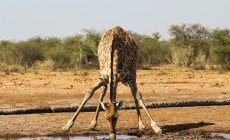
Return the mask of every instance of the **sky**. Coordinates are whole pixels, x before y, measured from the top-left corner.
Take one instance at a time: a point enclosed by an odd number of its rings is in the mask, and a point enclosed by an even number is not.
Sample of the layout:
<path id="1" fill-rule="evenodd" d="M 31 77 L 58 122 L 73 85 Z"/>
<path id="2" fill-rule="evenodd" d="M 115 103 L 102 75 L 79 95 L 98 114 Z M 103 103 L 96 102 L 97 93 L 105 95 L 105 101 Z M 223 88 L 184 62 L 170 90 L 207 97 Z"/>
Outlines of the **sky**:
<path id="1" fill-rule="evenodd" d="M 48 37 L 56 37 L 63 38 L 77 34 L 82 33 L 82 29 L 94 29 L 100 31 L 107 30 L 116 26 L 120 26 L 126 30 L 131 30 L 140 34 L 152 35 L 155 32 L 159 32 L 162 38 L 168 40 L 170 37 L 168 30 L 171 24 L 192 24 L 199 23 L 209 29 L 220 28 L 230 28 L 230 0 L 0 0 L 0 40 L 6 40 L 17 41 L 26 40 L 35 36 Z"/>

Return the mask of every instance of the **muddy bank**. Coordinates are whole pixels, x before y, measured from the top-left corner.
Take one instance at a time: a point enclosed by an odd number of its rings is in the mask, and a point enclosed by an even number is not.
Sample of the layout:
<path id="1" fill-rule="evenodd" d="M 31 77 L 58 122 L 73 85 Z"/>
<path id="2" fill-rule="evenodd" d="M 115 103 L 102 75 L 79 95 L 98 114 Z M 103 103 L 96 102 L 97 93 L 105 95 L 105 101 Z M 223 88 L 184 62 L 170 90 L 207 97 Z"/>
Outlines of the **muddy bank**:
<path id="1" fill-rule="evenodd" d="M 209 134 L 213 132 L 219 132 L 230 133 L 230 107 L 226 106 L 217 106 L 209 107 L 202 107 L 164 108 L 149 109 L 150 113 L 153 117 L 153 118 L 163 130 L 164 134 L 158 137 L 169 137 L 173 136 L 180 137 L 180 135 L 188 137 L 191 135 L 195 137 L 201 134 Z M 62 128 L 66 123 L 73 115 L 75 113 L 46 113 L 44 114 L 13 115 L 0 115 L 0 122 L 1 125 L 0 130 L 0 137 L 4 138 L 7 137 L 12 137 L 43 136 L 66 136 L 62 132 Z M 143 110 L 141 110 L 144 126 L 145 124 L 146 128 L 143 132 L 138 131 L 138 121 L 137 116 L 135 110 L 118 110 L 119 116 L 117 127 L 117 134 L 124 134 L 140 136 L 147 136 L 153 138 L 157 136 L 151 128 L 149 119 Z M 108 135 L 109 131 L 108 128 L 108 124 L 104 117 L 104 112 L 100 112 L 97 126 L 95 131 L 89 131 L 88 128 L 95 114 L 94 112 L 81 112 L 69 134 L 71 136 L 81 135 L 82 136 L 87 136 Z"/>
<path id="2" fill-rule="evenodd" d="M 118 140 L 122 139 L 123 140 L 129 139 L 130 140 L 176 140 L 181 140 L 190 139 L 203 140 L 216 139 L 214 140 L 230 139 L 230 134 L 220 133 L 196 133 L 192 134 L 184 133 L 166 133 L 168 134 L 164 134 L 146 135 L 141 135 L 143 136 L 124 134 L 118 134 L 117 137 Z M 40 136 L 22 137 L 8 137 L 8 139 L 26 140 L 49 139 L 57 139 L 70 140 L 68 139 L 75 140 L 97 140 L 101 139 L 106 140 L 104 139 L 109 139 L 109 135 L 101 135 L 97 134 L 99 135 L 93 135 L 85 136 L 87 135 L 77 136 L 67 136 L 69 135 L 63 136 Z"/>

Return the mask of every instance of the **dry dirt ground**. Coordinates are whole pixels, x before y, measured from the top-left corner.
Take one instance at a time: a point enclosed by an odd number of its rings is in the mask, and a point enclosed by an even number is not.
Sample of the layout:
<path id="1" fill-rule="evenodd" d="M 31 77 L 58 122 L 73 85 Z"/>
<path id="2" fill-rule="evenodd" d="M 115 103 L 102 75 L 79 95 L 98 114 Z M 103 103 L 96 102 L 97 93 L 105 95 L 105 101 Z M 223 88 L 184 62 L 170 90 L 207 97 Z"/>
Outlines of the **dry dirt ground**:
<path id="1" fill-rule="evenodd" d="M 89 88 L 92 87 L 97 80 L 98 72 L 96 69 L 82 72 L 53 72 L 45 71 L 31 72 L 24 74 L 11 73 L 10 75 L 6 75 L 0 72 L 0 111 L 4 111 L 35 108 L 54 107 L 79 106 Z M 230 101 L 230 72 L 208 71 L 201 71 L 166 69 L 159 68 L 155 70 L 137 71 L 137 85 L 142 94 L 145 104 L 154 103 L 188 101 Z M 126 134 L 146 136 L 150 139 L 185 139 L 208 139 L 207 133 L 216 132 L 230 132 L 230 106 L 210 106 L 208 107 L 192 107 L 170 108 L 165 108 L 149 109 L 154 119 L 164 131 L 164 134 L 160 135 L 155 134 L 150 128 L 150 123 L 145 113 L 143 111 L 143 121 L 146 126 L 145 130 L 141 132 L 137 132 L 137 119 L 135 110 L 119 110 L 120 115 L 117 126 L 117 130 L 118 134 Z M 64 135 L 61 131 L 62 126 L 72 117 L 73 113 L 49 113 L 45 114 L 8 115 L 0 115 L 0 137 L 5 138 L 20 136 L 59 135 Z M 94 112 L 81 112 L 69 135 L 91 135 L 108 134 L 108 124 L 103 116 L 104 112 L 100 113 L 98 125 L 95 131 L 88 131 L 87 128 L 93 118 Z M 117 100 L 124 100 L 126 105 L 134 105 L 133 100 L 129 88 L 120 83 L 117 92 Z M 101 90 L 99 90 L 86 105 L 96 105 Z M 108 102 L 108 94 L 104 100 Z"/>

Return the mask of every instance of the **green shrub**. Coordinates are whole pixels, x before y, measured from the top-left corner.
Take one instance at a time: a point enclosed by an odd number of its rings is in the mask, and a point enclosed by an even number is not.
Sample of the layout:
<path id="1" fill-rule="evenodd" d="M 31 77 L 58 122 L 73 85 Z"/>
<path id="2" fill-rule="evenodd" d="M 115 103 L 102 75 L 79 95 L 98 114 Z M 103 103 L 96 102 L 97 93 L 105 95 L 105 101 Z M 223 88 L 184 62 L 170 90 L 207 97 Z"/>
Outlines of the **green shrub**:
<path id="1" fill-rule="evenodd" d="M 139 50 L 137 64 L 140 67 L 145 68 L 149 68 L 153 66 L 158 65 L 167 64 L 171 62 L 171 50 L 167 42 L 160 41 L 152 37 L 148 37 L 142 36 L 140 38 L 142 37 L 142 39 L 136 41 L 139 47 Z"/>
<path id="2" fill-rule="evenodd" d="M 213 47 L 211 50 L 210 48 L 211 58 L 210 58 L 214 64 L 220 64 L 223 69 L 230 70 L 230 46 L 217 46 Z"/>
<path id="3" fill-rule="evenodd" d="M 49 56 L 54 63 L 53 68 L 54 69 L 59 69 L 57 68 L 64 69 L 72 67 L 71 64 L 71 58 L 69 52 L 65 49 L 64 48 L 64 47 L 59 46 L 54 48 L 50 51 Z"/>
<path id="4" fill-rule="evenodd" d="M 31 67 L 37 60 L 41 61 L 44 60 L 44 56 L 42 51 L 41 46 L 36 43 L 30 42 L 18 42 L 13 45 L 10 50 L 11 50 L 13 56 L 11 57 L 14 58 L 14 62 L 15 64 L 19 64 L 23 66 L 26 66 Z"/>

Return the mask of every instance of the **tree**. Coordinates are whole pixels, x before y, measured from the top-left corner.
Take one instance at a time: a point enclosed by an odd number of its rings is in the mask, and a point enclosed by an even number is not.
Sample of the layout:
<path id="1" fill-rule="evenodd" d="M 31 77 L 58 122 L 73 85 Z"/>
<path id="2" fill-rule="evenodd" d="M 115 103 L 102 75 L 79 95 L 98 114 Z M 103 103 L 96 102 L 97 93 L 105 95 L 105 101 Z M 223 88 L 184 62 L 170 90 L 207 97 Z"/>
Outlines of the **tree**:
<path id="1" fill-rule="evenodd" d="M 13 42 L 5 40 L 1 40 L 3 41 L 0 41 L 0 61 L 4 61 L 5 63 L 9 63 L 10 62 L 8 58 L 9 58 L 9 52 L 10 54 L 9 45 L 10 47 L 13 43 Z"/>
<path id="2" fill-rule="evenodd" d="M 86 29 L 81 30 L 86 34 L 86 37 L 84 41 L 85 45 L 87 45 L 92 51 L 95 56 L 97 56 L 97 48 L 99 44 L 101 38 L 101 34 L 100 34 L 94 30 L 92 29 L 88 30 Z"/>
<path id="3" fill-rule="evenodd" d="M 64 39 L 64 46 L 68 47 L 68 49 L 70 49 L 73 55 L 76 56 L 78 56 L 78 60 L 77 58 L 78 63 L 81 63 L 82 58 L 84 57 L 83 54 L 82 48 L 83 46 L 83 40 L 82 42 L 83 36 L 81 35 L 74 35 L 76 36 L 71 36 Z M 75 57 L 73 58 L 77 59 Z"/>
<path id="4" fill-rule="evenodd" d="M 160 37 L 160 34 L 158 33 L 153 33 L 153 35 L 152 36 L 142 35 L 139 34 L 134 32 L 131 32 L 133 38 L 139 47 L 138 59 L 137 62 L 138 66 L 144 68 L 149 69 L 153 66 L 162 64 L 169 63 L 171 60 L 171 51 L 168 45 L 167 46 L 167 42 L 161 41 L 159 41 Z"/>
<path id="5" fill-rule="evenodd" d="M 214 29 L 211 34 L 211 39 L 213 42 L 214 43 L 217 45 L 221 46 L 225 46 L 230 45 L 230 29 L 222 29 L 216 28 L 218 29 Z"/>
<path id="6" fill-rule="evenodd" d="M 230 30 L 228 29 L 218 29 L 218 28 L 213 30 L 210 37 L 213 44 L 211 50 L 210 50 L 212 55 L 211 56 L 212 61 L 217 64 L 219 64 L 225 69 L 230 69 Z"/>
<path id="7" fill-rule="evenodd" d="M 198 56 L 198 55 L 202 54 L 205 55 L 205 59 L 206 61 L 209 57 L 209 51 L 208 47 L 209 47 L 208 39 L 209 35 L 209 31 L 206 28 L 199 24 L 184 24 L 180 25 L 171 25 L 169 31 L 173 38 L 172 40 L 171 40 L 174 45 L 174 48 L 176 52 L 174 54 L 174 59 L 176 58 L 177 63 L 181 66 L 185 66 L 189 67 L 196 59 Z"/>
<path id="8" fill-rule="evenodd" d="M 11 50 L 13 56 L 10 57 L 14 58 L 14 62 L 15 64 L 19 64 L 23 66 L 30 67 L 34 64 L 34 62 L 39 60 L 40 61 L 44 60 L 44 56 L 41 49 L 41 46 L 36 43 L 32 42 L 26 42 L 23 41 L 16 43 L 12 46 L 10 46 L 10 50 Z"/>
<path id="9" fill-rule="evenodd" d="M 87 38 L 82 35 L 76 35 L 74 36 L 68 37 L 64 39 L 64 44 L 67 48 L 67 46 L 71 48 L 68 49 L 73 49 L 75 50 L 71 50 L 77 55 L 78 55 L 78 65 L 86 65 L 91 61 L 95 59 L 96 59 L 96 55 L 95 54 L 86 42 Z"/>
<path id="10" fill-rule="evenodd" d="M 12 44 L 12 42 L 7 40 L 1 40 L 0 43 L 0 47 L 6 46 L 10 44 Z"/>
<path id="11" fill-rule="evenodd" d="M 156 32 L 152 34 L 153 39 L 157 40 L 158 42 L 159 40 L 161 37 L 161 36 L 159 32 Z"/>

